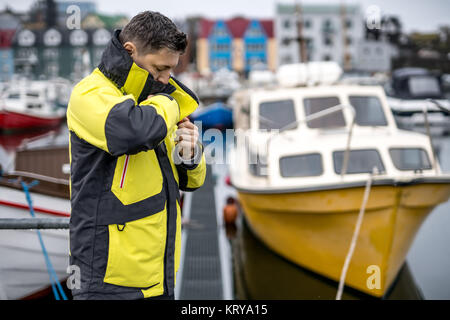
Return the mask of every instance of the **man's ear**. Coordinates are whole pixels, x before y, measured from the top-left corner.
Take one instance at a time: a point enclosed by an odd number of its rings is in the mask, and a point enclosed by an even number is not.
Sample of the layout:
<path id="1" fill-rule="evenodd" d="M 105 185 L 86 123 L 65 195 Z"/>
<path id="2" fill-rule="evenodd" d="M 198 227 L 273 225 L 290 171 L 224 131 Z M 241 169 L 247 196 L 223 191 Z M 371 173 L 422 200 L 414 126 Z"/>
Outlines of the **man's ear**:
<path id="1" fill-rule="evenodd" d="M 128 52 L 130 56 L 132 56 L 137 53 L 137 49 L 135 45 L 135 44 L 129 41 L 128 41 L 124 43 L 123 46 L 127 52 Z"/>

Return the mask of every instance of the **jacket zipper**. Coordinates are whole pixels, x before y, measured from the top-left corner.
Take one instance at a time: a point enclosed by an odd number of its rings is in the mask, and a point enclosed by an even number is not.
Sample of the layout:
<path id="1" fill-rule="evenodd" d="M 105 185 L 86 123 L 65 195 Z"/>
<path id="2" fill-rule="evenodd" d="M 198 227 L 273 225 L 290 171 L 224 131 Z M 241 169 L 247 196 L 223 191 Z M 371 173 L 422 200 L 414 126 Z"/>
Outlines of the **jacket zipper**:
<path id="1" fill-rule="evenodd" d="M 164 172 L 162 164 L 161 166 L 161 161 L 159 155 L 157 158 L 162 174 L 163 178 L 163 182 L 166 195 L 166 240 L 164 254 L 164 273 L 163 277 L 164 277 L 163 283 L 164 291 L 165 294 L 168 294 L 167 274 L 166 270 L 168 265 L 167 260 L 168 256 L 167 255 L 167 249 L 169 238 L 169 213 L 170 207 L 169 209 L 170 203 L 170 195 L 168 181 L 165 173 Z M 160 146 L 160 153 L 159 151 L 160 156 L 165 156 L 162 148 L 164 147 Z"/>
<path id="2" fill-rule="evenodd" d="M 122 189 L 124 185 L 126 175 L 129 162 L 129 155 L 126 155 L 125 162 L 124 161 L 124 166 L 121 177 L 120 184 L 120 189 Z"/>

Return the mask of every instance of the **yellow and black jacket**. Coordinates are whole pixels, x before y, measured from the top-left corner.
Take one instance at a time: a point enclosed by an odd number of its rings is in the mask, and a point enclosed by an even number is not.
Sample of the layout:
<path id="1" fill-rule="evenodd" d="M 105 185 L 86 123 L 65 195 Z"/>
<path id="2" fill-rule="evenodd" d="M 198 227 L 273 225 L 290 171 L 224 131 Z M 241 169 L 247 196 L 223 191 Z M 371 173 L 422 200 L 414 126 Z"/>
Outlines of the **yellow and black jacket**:
<path id="1" fill-rule="evenodd" d="M 205 158 L 202 152 L 194 164 L 176 164 L 172 157 L 177 122 L 194 111 L 198 105 L 196 95 L 173 77 L 166 86 L 153 80 L 149 73 L 136 65 L 118 40 L 117 30 L 104 52 L 99 67 L 74 87 L 67 110 L 67 119 L 70 137 L 71 179 L 70 264 L 80 267 L 80 287 L 73 290 L 74 299 L 134 299 L 174 293 L 175 279 L 179 264 L 181 239 L 180 190 L 192 191 L 203 185 L 206 172 Z M 149 94 L 155 95 L 147 100 Z"/>

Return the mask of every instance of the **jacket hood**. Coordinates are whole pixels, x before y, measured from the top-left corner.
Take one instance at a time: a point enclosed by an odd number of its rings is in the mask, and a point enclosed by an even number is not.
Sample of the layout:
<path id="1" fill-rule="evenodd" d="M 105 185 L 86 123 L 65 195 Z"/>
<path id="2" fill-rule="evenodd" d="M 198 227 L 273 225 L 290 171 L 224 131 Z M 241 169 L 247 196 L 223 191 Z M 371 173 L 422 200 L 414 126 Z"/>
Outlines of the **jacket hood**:
<path id="1" fill-rule="evenodd" d="M 170 94 L 177 89 L 172 85 L 170 83 L 166 85 L 154 79 L 150 73 L 136 64 L 121 43 L 118 37 L 121 31 L 122 30 L 115 30 L 113 35 L 102 55 L 101 61 L 98 67 L 101 72 L 126 94 L 132 94 L 138 103 L 144 101 L 148 95 L 158 93 L 165 93 Z"/>

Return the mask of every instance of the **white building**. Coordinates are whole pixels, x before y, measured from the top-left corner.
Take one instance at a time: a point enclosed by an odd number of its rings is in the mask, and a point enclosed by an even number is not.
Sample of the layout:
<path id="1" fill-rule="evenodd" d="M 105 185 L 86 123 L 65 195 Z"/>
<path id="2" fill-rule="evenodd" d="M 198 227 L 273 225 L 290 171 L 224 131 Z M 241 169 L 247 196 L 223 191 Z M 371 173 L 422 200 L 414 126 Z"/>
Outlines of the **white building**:
<path id="1" fill-rule="evenodd" d="M 305 40 L 307 61 L 336 61 L 345 70 L 350 70 L 370 72 L 383 72 L 390 71 L 392 57 L 397 54 L 397 49 L 382 36 L 379 41 L 365 39 L 366 24 L 365 17 L 359 5 L 352 4 L 342 5 L 323 4 L 319 5 L 309 4 L 302 4 L 299 8 L 294 4 L 278 4 L 276 9 L 275 26 L 275 32 L 278 48 L 278 66 L 285 64 L 301 62 L 300 46 L 298 40 L 299 29 L 297 21 L 301 21 L 302 36 Z"/>
<path id="2" fill-rule="evenodd" d="M 306 52 L 308 61 L 335 61 L 345 68 L 353 68 L 357 60 L 358 48 L 358 43 L 364 38 L 364 18 L 358 5 L 315 5 L 303 4 L 299 14 L 296 5 L 290 4 L 277 4 L 275 23 L 275 30 L 278 41 L 279 55 L 278 65 L 300 62 L 300 50 L 298 41 L 288 40 L 298 38 L 298 28 L 297 21 L 302 21 L 302 30 L 303 38 L 306 38 Z M 344 56 L 347 56 L 347 64 L 344 64 L 345 60 Z"/>

